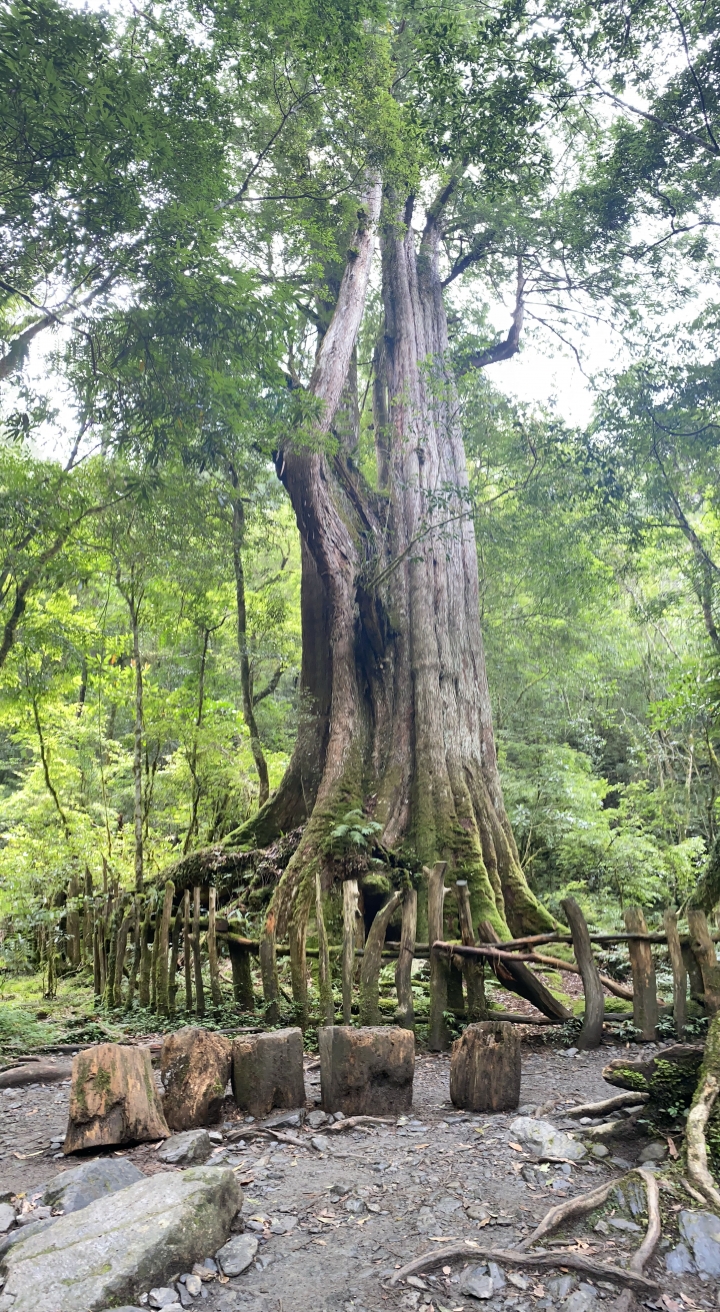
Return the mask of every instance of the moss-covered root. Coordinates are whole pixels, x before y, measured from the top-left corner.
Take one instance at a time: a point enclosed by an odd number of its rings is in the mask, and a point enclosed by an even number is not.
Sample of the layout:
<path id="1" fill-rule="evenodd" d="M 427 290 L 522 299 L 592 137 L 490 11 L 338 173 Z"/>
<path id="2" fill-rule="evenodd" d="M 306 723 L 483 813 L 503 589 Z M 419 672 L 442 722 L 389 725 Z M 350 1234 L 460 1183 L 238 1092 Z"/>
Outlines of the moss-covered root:
<path id="1" fill-rule="evenodd" d="M 709 1169 L 705 1130 L 720 1089 L 720 1012 L 711 1021 L 704 1057 L 696 1090 L 687 1120 L 686 1143 L 688 1173 L 689 1179 L 713 1207 L 720 1212 L 720 1192 Z"/>

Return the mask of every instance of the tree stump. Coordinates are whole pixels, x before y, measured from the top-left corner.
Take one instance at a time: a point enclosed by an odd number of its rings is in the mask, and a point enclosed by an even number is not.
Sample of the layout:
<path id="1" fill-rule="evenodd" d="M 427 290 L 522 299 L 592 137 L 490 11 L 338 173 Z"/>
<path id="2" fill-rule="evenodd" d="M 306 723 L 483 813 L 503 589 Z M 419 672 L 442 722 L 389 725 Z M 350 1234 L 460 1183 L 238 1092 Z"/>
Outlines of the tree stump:
<path id="1" fill-rule="evenodd" d="M 163 1039 L 161 1054 L 161 1076 L 164 1088 L 163 1107 L 168 1126 L 174 1130 L 183 1130 L 216 1122 L 220 1116 L 231 1066 L 231 1043 L 221 1035 L 196 1027 L 185 1027 Z"/>
<path id="2" fill-rule="evenodd" d="M 405 1028 L 367 1027 L 356 1029 L 344 1026 L 327 1026 L 319 1031 L 321 1070 L 322 1108 L 329 1113 L 341 1112 L 346 1115 L 397 1115 L 410 1110 L 412 1103 L 415 1054 L 414 1034 Z"/>
<path id="3" fill-rule="evenodd" d="M 246 1038 L 234 1039 L 232 1046 L 232 1065 L 231 1074 L 233 1093 L 237 1105 L 256 1117 L 267 1116 L 273 1108 L 297 1108 L 305 1106 L 302 1032 L 300 1028 L 287 1028 Z"/>
<path id="4" fill-rule="evenodd" d="M 125 1045 L 102 1044 L 77 1054 L 73 1062 L 68 1126 L 63 1150 L 65 1154 L 102 1146 L 151 1141 L 169 1137 L 169 1130 L 155 1090 L 149 1050 Z"/>
<path id="5" fill-rule="evenodd" d="M 520 1040 L 515 1027 L 509 1023 L 486 1021 L 468 1026 L 462 1036 L 453 1043 L 450 1073 L 450 1097 L 455 1106 L 475 1112 L 500 1112 L 517 1108 L 520 1096 L 521 1074 Z"/>

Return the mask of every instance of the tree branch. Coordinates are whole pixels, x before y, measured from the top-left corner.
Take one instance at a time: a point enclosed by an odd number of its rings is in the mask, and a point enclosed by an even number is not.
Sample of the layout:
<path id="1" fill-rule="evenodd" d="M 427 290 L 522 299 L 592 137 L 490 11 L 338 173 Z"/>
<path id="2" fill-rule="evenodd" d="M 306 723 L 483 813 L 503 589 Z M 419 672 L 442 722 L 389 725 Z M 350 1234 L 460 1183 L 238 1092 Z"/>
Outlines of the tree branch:
<path id="1" fill-rule="evenodd" d="M 522 255 L 517 256 L 517 276 L 515 306 L 512 315 L 512 322 L 506 338 L 493 346 L 472 355 L 469 360 L 470 367 L 483 368 L 490 364 L 509 359 L 519 351 L 519 341 L 523 325 L 525 308 L 524 295 L 526 280 L 523 268 Z"/>

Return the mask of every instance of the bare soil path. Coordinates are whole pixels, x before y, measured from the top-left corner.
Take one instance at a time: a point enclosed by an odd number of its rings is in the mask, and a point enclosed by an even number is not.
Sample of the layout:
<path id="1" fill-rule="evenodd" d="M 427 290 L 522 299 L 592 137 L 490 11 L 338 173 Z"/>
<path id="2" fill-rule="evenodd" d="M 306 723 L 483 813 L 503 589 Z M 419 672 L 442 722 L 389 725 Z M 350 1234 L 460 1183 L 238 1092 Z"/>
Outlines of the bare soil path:
<path id="1" fill-rule="evenodd" d="M 245 1191 L 244 1222 L 260 1239 L 256 1262 L 242 1275 L 223 1284 L 209 1281 L 197 1303 L 209 1312 L 249 1308 L 254 1312 L 373 1312 L 396 1308 L 401 1312 L 467 1312 L 480 1304 L 462 1291 L 461 1265 L 389 1291 L 383 1283 L 398 1267 L 442 1240 L 472 1238 L 507 1248 L 518 1242 L 558 1199 L 589 1191 L 611 1175 L 620 1177 L 646 1141 L 635 1136 L 613 1144 L 613 1158 L 539 1170 L 510 1143 L 509 1125 L 515 1115 L 463 1115 L 449 1104 L 449 1057 L 418 1055 L 413 1110 L 405 1123 L 327 1135 L 322 1129 L 295 1131 L 308 1147 L 299 1148 L 263 1138 L 219 1146 L 211 1160 L 236 1167 Z M 0 1192 L 30 1195 L 59 1170 L 75 1165 L 77 1159 L 56 1157 L 65 1126 L 69 1085 L 32 1086 L 0 1095 Z M 521 1109 L 541 1107 L 557 1127 L 578 1130 L 577 1121 L 564 1120 L 563 1106 L 609 1096 L 600 1069 L 624 1049 L 604 1046 L 596 1052 L 574 1056 L 529 1037 L 524 1041 Z M 560 1307 L 560 1297 L 583 1282 L 558 1272 L 556 1278 L 525 1275 L 527 1290 L 507 1281 L 488 1301 L 489 1308 L 511 1312 Z M 631 1226 L 594 1231 L 594 1220 L 586 1218 L 573 1228 L 597 1258 L 624 1264 L 642 1237 L 644 1218 L 625 1212 Z M 666 1274 L 662 1248 L 646 1274 L 660 1276 L 662 1292 L 678 1307 L 718 1308 L 716 1282 Z M 612 1307 L 619 1291 L 583 1285 L 575 1312 Z M 145 1174 L 164 1169 L 151 1145 L 124 1152 Z M 319 1068 L 311 1057 L 305 1065 L 308 1108 L 319 1104 Z M 237 1130 L 241 1116 L 228 1098 L 224 1130 Z M 673 1207 L 694 1207 L 690 1199 L 679 1195 Z M 673 1312 L 665 1302 L 649 1304 Z"/>

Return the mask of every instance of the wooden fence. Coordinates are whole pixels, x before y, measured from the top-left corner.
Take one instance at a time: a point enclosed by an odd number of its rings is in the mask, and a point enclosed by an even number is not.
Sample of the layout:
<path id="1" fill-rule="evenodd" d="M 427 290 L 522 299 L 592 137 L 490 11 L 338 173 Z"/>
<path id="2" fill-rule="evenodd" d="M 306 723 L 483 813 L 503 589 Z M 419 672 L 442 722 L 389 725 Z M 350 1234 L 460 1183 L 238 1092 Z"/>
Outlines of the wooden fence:
<path id="1" fill-rule="evenodd" d="M 342 980 L 342 1020 L 348 1024 L 355 1015 L 361 1024 L 380 1024 L 380 972 L 384 964 L 395 961 L 396 1023 L 411 1028 L 415 1025 L 412 982 L 413 961 L 430 960 L 429 1043 L 433 1050 L 445 1049 L 451 1041 L 449 1019 L 454 1014 L 470 1021 L 488 1016 L 520 1023 L 559 1024 L 572 1015 L 529 967 L 533 965 L 580 975 L 586 1004 L 577 1046 L 588 1048 L 600 1043 L 605 1012 L 605 990 L 632 1003 L 634 1025 L 643 1039 L 654 1038 L 659 1016 L 652 944 L 666 944 L 672 969 L 674 1026 L 679 1037 L 685 1032 L 687 986 L 711 1014 L 720 1008 L 720 974 L 712 936 L 703 912 L 688 911 L 689 934 L 678 933 L 677 912 L 665 912 L 663 933 L 649 933 L 640 908 L 625 909 L 625 933 L 590 933 L 579 905 L 570 897 L 562 904 L 571 930 L 532 935 L 500 943 L 489 921 L 474 927 L 467 882 L 460 880 L 445 886 L 446 864 L 439 861 L 426 875 L 429 942 L 416 941 L 418 898 L 416 890 L 396 891 L 376 914 L 365 937 L 356 880 L 343 882 L 343 944 L 330 945 L 326 931 L 319 882 L 316 891 L 317 948 L 302 948 L 303 956 L 317 959 L 321 1022 L 331 1023 L 336 1019 L 332 988 L 333 963 Z M 66 955 L 70 965 L 92 964 L 96 999 L 108 1009 L 131 1009 L 135 1003 L 164 1017 L 179 1014 L 178 989 L 183 978 L 182 1011 L 200 1017 L 221 1006 L 220 945 L 224 945 L 231 964 L 234 1001 L 241 1012 L 252 1012 L 256 1005 L 252 975 L 252 958 L 259 958 L 266 1021 L 272 1023 L 278 1018 L 281 990 L 276 962 L 292 950 L 268 935 L 258 941 L 241 936 L 217 910 L 215 888 L 209 887 L 207 915 L 202 912 L 200 887 L 185 891 L 176 902 L 174 885 L 169 880 L 161 894 L 135 895 L 112 888 L 98 897 L 86 887 L 84 899 L 74 890 L 65 919 Z M 531 1002 L 539 1015 L 488 1011 L 484 986 L 485 969 L 490 969 L 504 987 Z M 627 942 L 633 987 L 629 988 L 599 971 L 592 947 Z M 543 952 L 549 944 L 565 944 L 573 948 L 574 962 Z M 400 941 L 386 942 L 387 928 L 399 909 L 401 913 Z M 456 941 L 445 938 L 449 904 L 461 937 Z M 211 999 L 206 999 L 201 948 L 205 946 Z"/>

